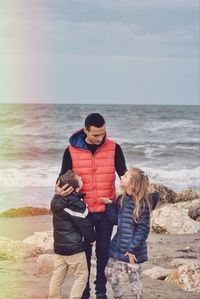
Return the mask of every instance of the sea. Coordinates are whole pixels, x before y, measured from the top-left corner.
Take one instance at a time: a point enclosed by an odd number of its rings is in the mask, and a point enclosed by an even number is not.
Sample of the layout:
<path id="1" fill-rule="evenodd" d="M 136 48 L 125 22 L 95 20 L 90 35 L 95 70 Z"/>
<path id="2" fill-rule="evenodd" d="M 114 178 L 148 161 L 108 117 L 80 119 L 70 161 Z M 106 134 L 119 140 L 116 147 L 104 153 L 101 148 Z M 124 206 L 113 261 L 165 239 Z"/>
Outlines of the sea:
<path id="1" fill-rule="evenodd" d="M 55 183 L 61 168 L 63 153 L 68 144 L 69 137 L 76 131 L 84 126 L 84 120 L 87 115 L 94 112 L 99 112 L 105 117 L 107 128 L 107 135 L 121 145 L 126 159 L 127 167 L 134 166 L 143 169 L 148 175 L 151 182 L 162 184 L 172 189 L 176 192 L 189 188 L 199 193 L 200 189 L 200 106 L 132 105 L 89 105 L 55 104 L 0 104 L 0 211 L 24 206 L 49 207 L 50 201 L 54 193 Z M 117 178 L 116 185 L 120 184 Z"/>

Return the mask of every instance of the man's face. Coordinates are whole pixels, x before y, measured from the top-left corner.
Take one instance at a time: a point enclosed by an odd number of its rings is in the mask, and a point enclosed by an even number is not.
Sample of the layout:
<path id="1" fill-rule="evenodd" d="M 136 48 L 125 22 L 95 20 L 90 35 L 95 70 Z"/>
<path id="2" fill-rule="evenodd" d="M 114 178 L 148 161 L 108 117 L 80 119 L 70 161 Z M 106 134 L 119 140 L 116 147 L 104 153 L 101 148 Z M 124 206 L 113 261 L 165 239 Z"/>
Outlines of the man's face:
<path id="1" fill-rule="evenodd" d="M 87 136 L 86 139 L 85 139 L 88 144 L 92 144 L 99 145 L 103 139 L 105 135 L 106 131 L 106 127 L 105 123 L 102 127 L 98 128 L 99 127 L 90 126 L 89 129 L 86 129 L 85 127 L 84 132 L 85 132 Z"/>

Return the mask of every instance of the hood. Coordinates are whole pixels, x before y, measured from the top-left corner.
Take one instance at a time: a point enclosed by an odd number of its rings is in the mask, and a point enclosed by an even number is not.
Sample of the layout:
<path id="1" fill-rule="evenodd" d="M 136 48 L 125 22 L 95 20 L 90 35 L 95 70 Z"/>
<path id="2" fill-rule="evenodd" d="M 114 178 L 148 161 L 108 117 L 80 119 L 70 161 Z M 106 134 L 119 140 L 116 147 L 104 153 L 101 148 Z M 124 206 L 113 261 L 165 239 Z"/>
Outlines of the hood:
<path id="1" fill-rule="evenodd" d="M 70 137 L 69 142 L 73 147 L 84 148 L 82 149 L 87 149 L 87 146 L 85 142 L 86 133 L 85 135 L 84 130 L 82 127 L 82 129 L 76 132 Z"/>
<path id="2" fill-rule="evenodd" d="M 84 193 L 78 192 L 80 193 L 73 193 L 65 197 L 54 195 L 54 197 L 51 203 L 51 210 L 54 212 L 59 212 L 59 211 L 64 209 L 65 208 L 69 208 L 72 210 L 82 211 L 83 208 L 84 210 L 86 206 L 85 203 L 80 199 L 83 199 L 85 195 L 85 193 Z"/>
<path id="3" fill-rule="evenodd" d="M 69 142 L 73 147 L 79 148 L 83 149 L 88 150 L 88 149 L 87 145 L 85 141 L 86 135 L 83 128 L 82 129 L 76 132 L 70 137 Z M 106 138 L 106 133 L 102 141 L 98 146 L 99 147 L 100 147 L 104 144 L 107 137 Z"/>

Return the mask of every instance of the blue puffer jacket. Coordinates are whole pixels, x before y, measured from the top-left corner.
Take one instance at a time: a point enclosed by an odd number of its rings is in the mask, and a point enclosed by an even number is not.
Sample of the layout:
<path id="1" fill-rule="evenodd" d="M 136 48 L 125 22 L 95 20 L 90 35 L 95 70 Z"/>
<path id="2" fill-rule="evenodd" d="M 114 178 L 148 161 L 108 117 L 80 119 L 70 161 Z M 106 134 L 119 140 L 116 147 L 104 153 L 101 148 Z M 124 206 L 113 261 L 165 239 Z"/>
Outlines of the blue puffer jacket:
<path id="1" fill-rule="evenodd" d="M 135 255 L 138 263 L 142 263 L 148 260 L 147 251 L 147 246 L 146 242 L 149 232 L 150 228 L 149 223 L 150 215 L 149 210 L 145 201 L 142 202 L 142 207 L 143 213 L 140 215 L 138 224 L 133 220 L 133 213 L 135 206 L 134 202 L 131 196 L 124 196 L 122 208 L 120 206 L 120 202 L 121 196 L 118 197 L 116 204 L 107 204 L 106 209 L 107 216 L 112 223 L 118 225 L 116 234 L 111 241 L 109 252 L 109 257 L 112 257 L 114 259 L 126 262 L 129 262 L 129 257 L 124 255 L 128 252 Z M 157 203 L 159 198 L 159 193 L 155 191 L 152 195 L 152 209 L 154 209 Z"/>

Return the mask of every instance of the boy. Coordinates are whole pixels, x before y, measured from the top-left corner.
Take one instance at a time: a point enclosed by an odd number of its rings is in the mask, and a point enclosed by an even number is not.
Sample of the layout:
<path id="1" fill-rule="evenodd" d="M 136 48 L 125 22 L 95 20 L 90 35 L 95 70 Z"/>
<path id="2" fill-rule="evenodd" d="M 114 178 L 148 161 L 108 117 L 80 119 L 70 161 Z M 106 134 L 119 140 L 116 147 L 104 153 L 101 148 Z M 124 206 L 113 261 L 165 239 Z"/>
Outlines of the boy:
<path id="1" fill-rule="evenodd" d="M 84 193 L 79 192 L 83 185 L 82 178 L 70 169 L 64 175 L 59 176 L 60 186 L 67 184 L 74 189 L 73 193 L 66 196 L 62 196 L 54 195 L 54 196 L 51 202 L 51 208 L 53 215 L 54 239 L 54 246 L 55 258 L 54 262 L 55 266 L 50 283 L 48 299 L 61 299 L 61 286 L 69 269 L 71 270 L 75 277 L 75 280 L 70 293 L 70 299 L 80 299 L 86 285 L 88 276 L 87 263 L 85 253 L 85 241 L 90 243 L 95 241 L 95 232 L 92 225 L 86 217 L 88 213 L 87 207 L 83 200 Z"/>

